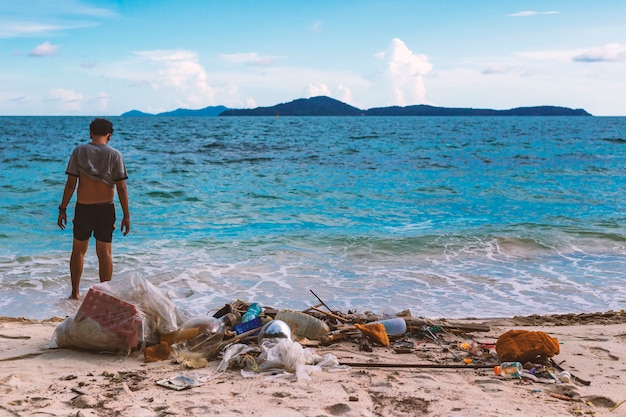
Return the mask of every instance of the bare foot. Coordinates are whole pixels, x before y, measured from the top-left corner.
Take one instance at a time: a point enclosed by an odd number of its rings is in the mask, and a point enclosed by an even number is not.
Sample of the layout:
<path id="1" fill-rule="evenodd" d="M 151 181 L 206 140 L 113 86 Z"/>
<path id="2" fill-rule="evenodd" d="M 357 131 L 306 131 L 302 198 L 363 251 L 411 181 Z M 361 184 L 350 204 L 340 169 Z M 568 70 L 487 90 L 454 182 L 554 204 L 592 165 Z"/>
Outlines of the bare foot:
<path id="1" fill-rule="evenodd" d="M 79 300 L 80 296 L 79 294 L 72 294 L 67 298 L 70 299 L 75 300 Z"/>

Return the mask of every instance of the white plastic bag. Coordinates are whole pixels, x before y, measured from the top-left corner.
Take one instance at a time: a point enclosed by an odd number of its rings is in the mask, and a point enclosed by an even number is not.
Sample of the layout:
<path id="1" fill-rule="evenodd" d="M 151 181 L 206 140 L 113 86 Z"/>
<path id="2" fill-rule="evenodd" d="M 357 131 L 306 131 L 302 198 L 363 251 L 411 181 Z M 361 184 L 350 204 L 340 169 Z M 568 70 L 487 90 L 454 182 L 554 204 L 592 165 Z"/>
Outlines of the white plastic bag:
<path id="1" fill-rule="evenodd" d="M 122 340 L 109 330 L 101 326 L 94 320 L 87 318 L 78 322 L 71 317 L 68 317 L 61 323 L 56 328 L 49 346 L 51 348 L 69 348 L 74 347 L 82 349 L 114 352 L 119 351 L 121 346 L 124 346 L 124 341 Z"/>
<path id="2" fill-rule="evenodd" d="M 277 342 L 264 341 L 261 345 L 261 354 L 257 357 L 258 366 L 258 370 L 257 374 L 273 374 L 277 371 L 281 370 L 291 375 L 295 375 L 298 379 L 303 379 L 307 380 L 311 379 L 309 374 L 324 369 L 345 369 L 345 367 L 340 367 L 338 359 L 333 354 L 327 354 L 323 356 L 317 355 L 313 349 L 309 348 L 305 348 L 298 342 L 287 339 L 282 339 Z M 249 374 L 242 371 L 243 376 L 249 376 Z"/>
<path id="3" fill-rule="evenodd" d="M 159 343 L 160 335 L 174 332 L 187 319 L 178 310 L 170 299 L 156 287 L 138 273 L 134 272 L 116 278 L 111 281 L 93 285 L 84 299 L 75 317 L 67 319 L 56 328 L 50 343 L 51 348 L 77 348 L 91 350 L 120 352 L 128 354 L 140 344 L 142 349 L 148 343 L 152 344 Z"/>
<path id="4" fill-rule="evenodd" d="M 158 335 L 175 332 L 178 328 L 187 318 L 179 311 L 171 300 L 157 287 L 137 272 L 131 272 L 115 278 L 114 280 L 93 285 L 92 288 L 116 297 L 136 306 L 145 318 L 142 338 L 143 342 L 158 343 Z"/>

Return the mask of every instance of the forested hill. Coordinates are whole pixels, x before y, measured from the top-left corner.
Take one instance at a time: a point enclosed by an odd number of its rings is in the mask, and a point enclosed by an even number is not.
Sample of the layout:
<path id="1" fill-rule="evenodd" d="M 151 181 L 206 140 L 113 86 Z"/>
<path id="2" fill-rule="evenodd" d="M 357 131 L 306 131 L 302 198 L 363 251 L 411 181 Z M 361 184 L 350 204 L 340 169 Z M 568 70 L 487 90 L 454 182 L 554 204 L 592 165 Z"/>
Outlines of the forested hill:
<path id="1" fill-rule="evenodd" d="M 259 107 L 252 109 L 230 109 L 220 114 L 220 116 L 273 116 L 277 115 L 284 116 L 359 116 L 364 115 L 364 111 L 329 97 L 322 96 L 305 99 L 298 99 L 287 103 L 283 103 L 270 107 Z"/>
<path id="2" fill-rule="evenodd" d="M 367 110 L 366 115 L 371 116 L 592 116 L 583 109 L 572 109 L 564 107 L 550 106 L 521 107 L 505 110 L 482 109 L 466 108 L 453 108 L 437 107 L 425 105 L 416 105 L 412 106 L 402 107 L 393 106 L 395 107 L 374 108 Z"/>
<path id="3" fill-rule="evenodd" d="M 228 110 L 228 108 L 224 106 L 211 106 L 205 108 L 196 110 L 186 109 L 179 108 L 179 109 L 173 111 L 154 114 L 141 112 L 142 111 L 134 110 L 124 113 L 120 116 L 144 117 L 153 116 L 178 117 L 203 116 L 217 116 L 226 110 Z"/>

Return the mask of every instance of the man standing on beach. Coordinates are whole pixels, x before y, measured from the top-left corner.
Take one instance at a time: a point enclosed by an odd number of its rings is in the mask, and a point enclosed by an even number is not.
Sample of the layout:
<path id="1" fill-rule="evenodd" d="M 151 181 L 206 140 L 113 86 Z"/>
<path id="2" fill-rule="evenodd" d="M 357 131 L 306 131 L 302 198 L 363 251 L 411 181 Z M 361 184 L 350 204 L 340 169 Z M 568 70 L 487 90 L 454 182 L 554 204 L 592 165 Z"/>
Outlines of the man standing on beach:
<path id="1" fill-rule="evenodd" d="M 84 259 L 92 232 L 96 240 L 96 252 L 98 257 L 100 282 L 111 281 L 113 271 L 111 242 L 116 220 L 114 200 L 114 194 L 116 188 L 123 215 L 121 230 L 125 236 L 130 232 L 130 218 L 128 193 L 126 185 L 127 173 L 121 153 L 107 144 L 113 133 L 113 124 L 108 120 L 96 117 L 90 125 L 91 142 L 75 147 L 65 171 L 68 176 L 59 208 L 58 225 L 62 230 L 66 228 L 67 220 L 66 209 L 78 184 L 74 218 L 73 245 L 70 260 L 70 271 L 72 290 L 70 299 L 80 299 L 79 287 L 83 269 Z"/>

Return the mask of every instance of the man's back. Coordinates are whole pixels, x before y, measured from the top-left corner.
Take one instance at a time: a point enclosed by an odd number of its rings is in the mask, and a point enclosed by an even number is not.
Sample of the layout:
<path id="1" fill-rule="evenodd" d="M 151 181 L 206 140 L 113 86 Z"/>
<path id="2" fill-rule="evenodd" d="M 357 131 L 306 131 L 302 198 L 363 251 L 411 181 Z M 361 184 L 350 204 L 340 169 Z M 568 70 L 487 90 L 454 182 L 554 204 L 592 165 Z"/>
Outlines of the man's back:
<path id="1" fill-rule="evenodd" d="M 93 179 L 102 181 L 113 187 L 116 181 L 126 179 L 127 175 L 121 154 L 115 149 L 104 143 L 96 143 L 93 142 L 81 145 L 75 148 L 69 161 L 66 173 L 73 176 L 86 175 Z"/>
<path id="2" fill-rule="evenodd" d="M 114 187 L 110 186 L 106 183 L 99 180 L 95 180 L 84 174 L 80 174 L 79 179 L 77 193 L 77 202 L 83 204 L 89 204 L 112 203 L 114 199 Z"/>

